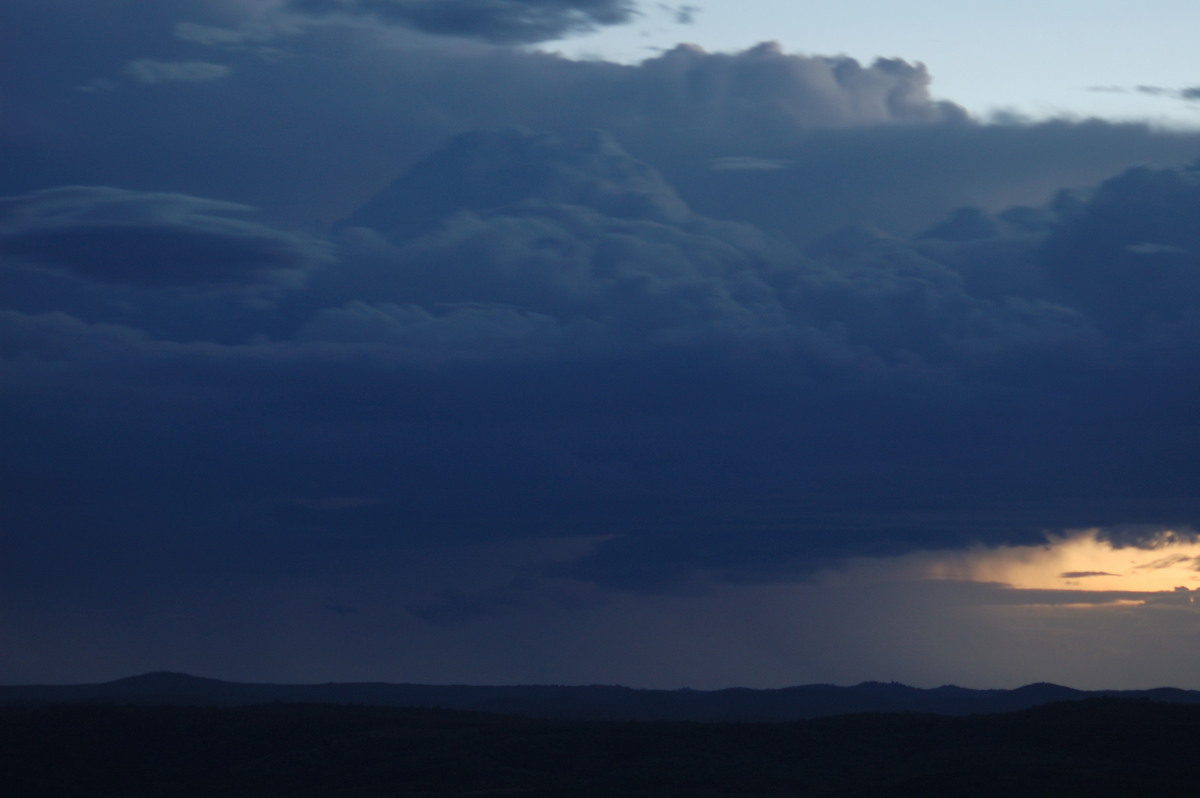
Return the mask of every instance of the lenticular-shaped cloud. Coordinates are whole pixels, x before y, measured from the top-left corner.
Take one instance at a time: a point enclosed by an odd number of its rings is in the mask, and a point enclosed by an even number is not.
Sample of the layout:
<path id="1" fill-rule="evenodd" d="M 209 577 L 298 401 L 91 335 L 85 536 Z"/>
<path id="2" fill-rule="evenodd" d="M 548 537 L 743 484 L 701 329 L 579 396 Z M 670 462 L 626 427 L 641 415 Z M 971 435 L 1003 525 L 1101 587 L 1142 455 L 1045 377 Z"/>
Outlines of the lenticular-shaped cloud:
<path id="1" fill-rule="evenodd" d="M 382 21 L 404 25 L 433 34 L 468 37 L 499 43 L 526 43 L 550 40 L 604 26 L 628 23 L 636 13 L 632 0 L 291 0 L 289 7 L 300 12 L 320 15 L 329 14 L 370 15 Z"/>
<path id="2" fill-rule="evenodd" d="M 106 187 L 65 187 L 0 199 L 0 253 L 18 260 L 56 268 L 101 281 L 151 285 L 244 285 L 276 281 L 291 274 L 291 279 L 331 257 L 327 247 L 315 239 L 238 218 L 254 210 L 243 205 L 176 194 L 149 193 Z"/>

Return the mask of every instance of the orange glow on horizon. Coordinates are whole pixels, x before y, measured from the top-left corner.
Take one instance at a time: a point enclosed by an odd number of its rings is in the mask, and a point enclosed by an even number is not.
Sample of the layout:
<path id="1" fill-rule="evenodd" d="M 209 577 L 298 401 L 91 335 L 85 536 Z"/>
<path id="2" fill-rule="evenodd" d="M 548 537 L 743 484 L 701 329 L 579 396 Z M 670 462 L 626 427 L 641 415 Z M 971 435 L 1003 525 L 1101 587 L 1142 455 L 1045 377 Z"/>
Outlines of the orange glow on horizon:
<path id="1" fill-rule="evenodd" d="M 923 577 L 929 579 L 948 579 L 1000 583 L 1019 589 L 1152 592 L 1171 591 L 1178 587 L 1200 589 L 1200 543 L 1166 529 L 1142 545 L 1118 547 L 1101 538 L 1101 530 L 1072 530 L 1060 536 L 1048 536 L 1044 545 L 970 549 L 966 551 L 927 553 Z"/>
<path id="2" fill-rule="evenodd" d="M 920 551 L 890 558 L 857 558 L 847 561 L 843 568 L 825 572 L 823 579 L 828 583 L 846 584 L 947 581 L 999 585 L 1017 590 L 1073 592 L 1082 593 L 1145 594 L 1145 601 L 1131 595 L 1087 598 L 1077 603 L 1056 600 L 1053 605 L 1060 608 L 1125 606 L 1150 602 L 1161 603 L 1164 594 L 1175 594 L 1169 604 L 1190 604 L 1200 610 L 1200 537 L 1191 529 L 1174 530 L 1163 528 L 1152 534 L 1139 536 L 1138 545 L 1116 545 L 1101 528 L 1067 530 L 1059 534 L 1048 534 L 1043 544 L 1019 546 L 978 547 L 956 550 Z M 1043 599 L 1031 596 L 1034 604 Z"/>

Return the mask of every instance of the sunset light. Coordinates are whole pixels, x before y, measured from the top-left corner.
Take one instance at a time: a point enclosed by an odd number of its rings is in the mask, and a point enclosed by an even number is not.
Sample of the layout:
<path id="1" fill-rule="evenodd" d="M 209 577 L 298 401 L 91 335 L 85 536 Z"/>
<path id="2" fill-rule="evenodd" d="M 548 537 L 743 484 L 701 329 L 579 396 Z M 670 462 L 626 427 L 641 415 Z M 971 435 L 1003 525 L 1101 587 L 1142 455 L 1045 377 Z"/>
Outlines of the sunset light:
<path id="1" fill-rule="evenodd" d="M 1048 536 L 1046 544 L 1038 546 L 1010 546 L 950 553 L 929 563 L 929 577 L 937 579 L 965 579 L 971 581 L 1003 583 L 1017 589 L 1048 589 L 1090 591 L 1168 591 L 1181 586 L 1190 589 L 1200 587 L 1200 542 L 1171 530 L 1163 530 L 1137 545 L 1119 546 L 1104 536 L 1101 529 L 1070 530 L 1062 535 Z"/>

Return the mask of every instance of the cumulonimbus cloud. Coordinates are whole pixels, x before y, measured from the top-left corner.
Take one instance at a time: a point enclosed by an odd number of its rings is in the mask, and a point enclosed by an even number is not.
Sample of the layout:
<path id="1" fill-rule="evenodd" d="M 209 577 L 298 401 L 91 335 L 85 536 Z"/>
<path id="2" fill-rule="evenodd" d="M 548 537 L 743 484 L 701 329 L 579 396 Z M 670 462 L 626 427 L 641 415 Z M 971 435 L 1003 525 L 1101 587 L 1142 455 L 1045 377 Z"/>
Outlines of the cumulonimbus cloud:
<path id="1" fill-rule="evenodd" d="M 577 61 L 511 47 L 402 32 L 364 18 L 368 3 L 277 19 L 244 20 L 245 3 L 176 2 L 178 26 L 130 12 L 124 39 L 94 37 L 104 15 L 87 2 L 55 28 L 54 4 L 13 0 L 25 31 L 53 30 L 56 38 L 16 43 L 21 64 L 70 53 L 5 85 L 6 207 L 0 239 L 6 449 L 14 491 L 12 517 L 44 534 L 48 563 L 85 529 L 180 530 L 184 525 L 264 559 L 284 550 L 313 558 L 331 528 L 381 550 L 459 535 L 486 541 L 578 533 L 611 535 L 576 567 L 586 579 L 654 588 L 690 572 L 761 581 L 826 558 L 924 545 L 1027 540 L 1041 528 L 1195 517 L 1197 348 L 1193 171 L 1174 165 L 1196 157 L 1196 134 L 1103 122 L 984 125 L 932 94 L 927 71 L 913 62 L 799 55 L 770 44 L 731 54 L 681 46 L 637 65 Z M 151 55 L 161 64 L 229 62 L 232 74 L 189 88 L 80 94 L 76 85 Z M 338 515 L 277 518 L 277 496 L 381 496 L 380 503 Z M 349 218 L 325 240 L 247 215 L 251 204 L 298 226 Z M 1054 193 L 1121 175 L 1096 190 Z M 295 289 L 262 298 L 281 279 Z M 121 188 L 62 188 L 87 181 Z"/>

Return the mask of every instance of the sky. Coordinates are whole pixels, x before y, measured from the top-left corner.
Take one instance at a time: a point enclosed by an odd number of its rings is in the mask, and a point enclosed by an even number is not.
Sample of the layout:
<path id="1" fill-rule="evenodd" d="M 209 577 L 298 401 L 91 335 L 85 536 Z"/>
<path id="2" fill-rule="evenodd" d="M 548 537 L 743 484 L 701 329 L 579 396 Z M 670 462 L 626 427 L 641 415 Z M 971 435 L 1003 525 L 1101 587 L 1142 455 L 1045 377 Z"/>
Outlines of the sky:
<path id="1" fill-rule="evenodd" d="M 789 51 L 825 55 L 845 54 L 867 63 L 879 57 L 897 57 L 924 63 L 933 75 L 933 95 L 955 101 L 981 118 L 1004 113 L 1039 118 L 1069 116 L 1148 121 L 1169 126 L 1200 128 L 1200 105 L 1178 94 L 1196 83 L 1193 31 L 1200 27 L 1200 7 L 1171 0 L 1132 3 L 1125 0 L 1013 0 L 964 3 L 947 0 L 912 0 L 903 4 L 876 0 L 845 0 L 835 3 L 792 0 L 695 0 L 689 3 L 642 3 L 631 24 L 605 27 L 547 46 L 574 57 L 592 57 L 633 63 L 670 49 L 683 40 L 713 51 L 739 51 L 765 40 L 780 40 Z"/>
<path id="2" fill-rule="evenodd" d="M 1044 680 L 1084 689 L 1200 686 L 1200 424 L 1200 65 L 1182 40 L 1200 12 L 1156 2 L 1031 4 L 696 2 L 690 5 L 574 0 L 8 0 L 0 8 L 0 644 L 0 684 L 96 682 L 162 669 L 237 681 L 600 684 L 701 689 L 879 681 L 1001 689 Z"/>

